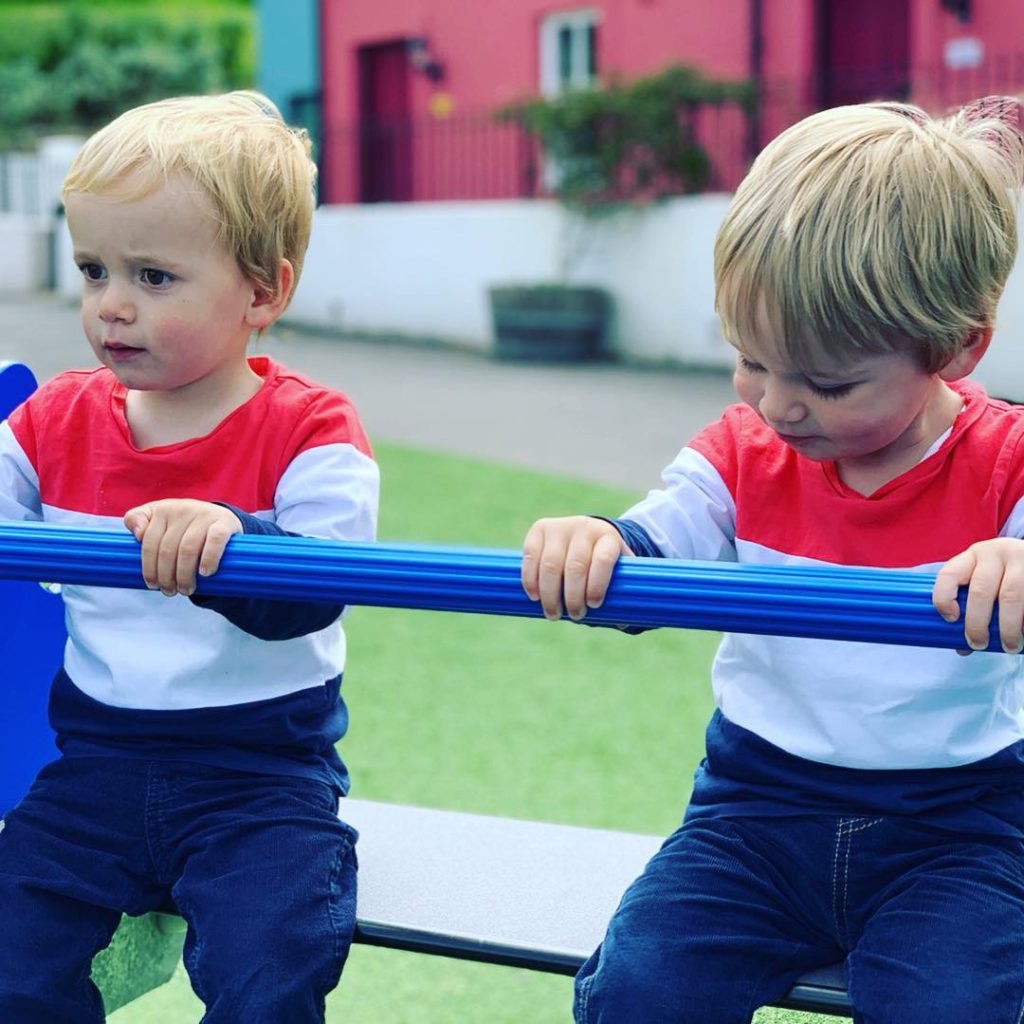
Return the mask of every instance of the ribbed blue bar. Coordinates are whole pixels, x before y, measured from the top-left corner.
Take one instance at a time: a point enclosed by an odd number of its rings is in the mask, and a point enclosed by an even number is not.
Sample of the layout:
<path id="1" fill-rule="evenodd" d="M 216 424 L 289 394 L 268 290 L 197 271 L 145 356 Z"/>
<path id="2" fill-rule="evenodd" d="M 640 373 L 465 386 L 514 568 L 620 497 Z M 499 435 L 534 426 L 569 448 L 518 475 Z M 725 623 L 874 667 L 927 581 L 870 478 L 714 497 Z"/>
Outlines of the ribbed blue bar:
<path id="1" fill-rule="evenodd" d="M 624 626 L 663 626 L 949 648 L 965 647 L 962 626 L 944 622 L 931 605 L 932 576 L 917 573 L 816 567 L 776 567 L 668 560 L 623 558 L 617 567 L 603 608 L 588 613 L 588 622 Z M 199 582 L 200 593 L 519 616 L 540 617 L 539 606 L 524 595 L 520 583 L 520 553 L 489 549 L 332 542 L 314 539 L 239 535 L 231 540 L 217 575 Z M 143 589 L 138 544 L 130 534 L 19 523 L 0 525 L 0 578 Z M 993 626 L 989 650 L 1001 649 Z"/>

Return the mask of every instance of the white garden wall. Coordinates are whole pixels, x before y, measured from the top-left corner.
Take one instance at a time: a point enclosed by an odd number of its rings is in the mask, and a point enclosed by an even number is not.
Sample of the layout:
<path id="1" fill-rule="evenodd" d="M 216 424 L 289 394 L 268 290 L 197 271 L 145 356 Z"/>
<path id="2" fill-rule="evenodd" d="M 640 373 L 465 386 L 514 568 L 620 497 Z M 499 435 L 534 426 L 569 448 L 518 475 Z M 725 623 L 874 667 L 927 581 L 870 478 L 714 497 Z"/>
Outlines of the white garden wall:
<path id="1" fill-rule="evenodd" d="M 423 338 L 439 338 L 481 350 L 492 343 L 486 290 L 491 284 L 556 280 L 563 275 L 574 282 L 604 285 L 613 292 L 618 310 L 612 345 L 626 358 L 719 364 L 729 360 L 714 317 L 710 246 L 729 197 L 719 195 L 678 199 L 646 209 L 583 222 L 569 217 L 558 203 L 538 200 L 322 207 L 318 210 L 309 255 L 289 317 L 294 321 L 328 326 L 345 331 L 388 332 Z"/>
<path id="2" fill-rule="evenodd" d="M 615 295 L 617 314 L 612 345 L 624 360 L 715 367 L 730 366 L 733 354 L 721 337 L 713 306 L 712 250 L 714 237 L 730 196 L 710 195 L 683 198 L 579 226 L 572 223 L 558 203 L 541 201 L 516 201 L 328 206 L 317 209 L 312 240 L 300 283 L 288 317 L 291 322 L 345 332 L 405 336 L 412 340 L 438 340 L 484 351 L 492 344 L 486 288 L 493 283 L 556 279 L 567 265 L 570 280 L 606 286 Z M 977 375 L 992 393 L 1024 401 L 1024 256 L 1017 263 L 1000 306 L 997 336 Z M 25 222 L 25 237 L 5 233 L 0 250 L 16 267 L 5 272 L 6 281 L 19 280 L 39 265 L 38 223 Z M 58 288 L 67 295 L 77 294 L 79 277 L 72 262 L 65 228 L 58 231 L 56 258 Z"/>
<path id="3" fill-rule="evenodd" d="M 31 291 L 46 287 L 50 282 L 50 247 L 54 224 L 50 219 L 14 213 L 0 213 L 0 288 L 12 291 Z"/>

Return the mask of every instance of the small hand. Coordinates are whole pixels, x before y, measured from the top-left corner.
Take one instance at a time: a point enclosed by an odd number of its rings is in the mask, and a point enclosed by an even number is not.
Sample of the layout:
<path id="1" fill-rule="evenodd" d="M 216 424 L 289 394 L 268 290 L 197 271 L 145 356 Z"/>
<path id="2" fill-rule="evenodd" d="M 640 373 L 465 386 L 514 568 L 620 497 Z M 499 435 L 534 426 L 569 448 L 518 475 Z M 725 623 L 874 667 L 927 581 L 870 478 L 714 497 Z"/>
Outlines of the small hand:
<path id="1" fill-rule="evenodd" d="M 604 600 L 614 567 L 620 555 L 633 554 L 615 528 L 607 521 L 585 516 L 541 519 L 532 525 L 525 538 L 522 566 L 522 586 L 531 600 L 539 600 L 548 619 L 561 618 L 563 598 L 566 612 L 574 620 L 581 620 L 589 610 L 600 607 Z"/>
<path id="2" fill-rule="evenodd" d="M 209 576 L 216 572 L 229 539 L 234 534 L 242 532 L 241 522 L 229 509 L 207 502 L 190 499 L 162 499 L 133 508 L 124 515 L 124 523 L 141 544 L 142 574 L 148 588 L 159 589 L 166 597 L 178 594 L 189 596 L 195 592 L 196 575 Z"/>
<path id="3" fill-rule="evenodd" d="M 1003 649 L 1008 653 L 1019 653 L 1022 649 L 1022 628 L 1024 624 L 1024 540 L 1013 538 L 998 538 L 977 543 L 948 561 L 938 573 L 932 594 L 933 605 L 947 622 L 957 622 L 960 612 L 956 594 L 960 586 L 968 586 L 964 625 L 965 638 L 971 650 L 984 650 L 989 645 L 989 627 L 995 606 L 998 601 L 998 630 Z"/>

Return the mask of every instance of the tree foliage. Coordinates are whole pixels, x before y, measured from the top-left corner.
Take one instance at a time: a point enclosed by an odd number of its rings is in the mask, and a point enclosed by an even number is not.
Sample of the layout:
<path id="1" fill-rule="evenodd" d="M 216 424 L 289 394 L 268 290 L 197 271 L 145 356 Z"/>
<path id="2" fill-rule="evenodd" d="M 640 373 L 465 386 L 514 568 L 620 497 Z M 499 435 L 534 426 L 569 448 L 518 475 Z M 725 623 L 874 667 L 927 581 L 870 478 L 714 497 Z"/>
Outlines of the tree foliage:
<path id="1" fill-rule="evenodd" d="M 91 131 L 134 105 L 176 94 L 208 92 L 251 85 L 253 73 L 253 13 L 246 5 L 235 3 L 204 3 L 199 0 L 168 6 L 156 2 L 127 4 L 111 2 L 95 4 L 65 3 L 3 4 L 3 20 L 12 27 L 0 40 L 0 146 L 26 145 L 39 133 L 59 131 Z"/>

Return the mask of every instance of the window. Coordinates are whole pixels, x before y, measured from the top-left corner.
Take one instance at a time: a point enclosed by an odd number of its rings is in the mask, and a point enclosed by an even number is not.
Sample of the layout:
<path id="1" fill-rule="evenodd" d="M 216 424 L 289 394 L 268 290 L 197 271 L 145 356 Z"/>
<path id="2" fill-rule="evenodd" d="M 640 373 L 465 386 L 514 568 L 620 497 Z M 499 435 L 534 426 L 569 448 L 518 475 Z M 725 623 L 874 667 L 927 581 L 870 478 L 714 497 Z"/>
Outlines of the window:
<path id="1" fill-rule="evenodd" d="M 540 31 L 540 90 L 544 96 L 554 96 L 571 89 L 589 87 L 597 82 L 597 38 L 598 12 L 591 10 L 578 10 L 550 15 L 542 20 Z"/>

